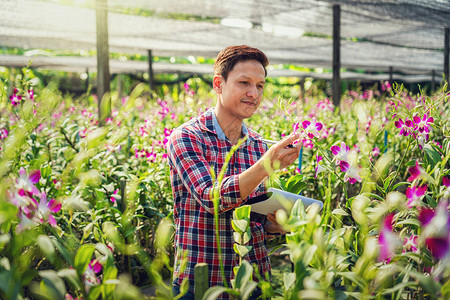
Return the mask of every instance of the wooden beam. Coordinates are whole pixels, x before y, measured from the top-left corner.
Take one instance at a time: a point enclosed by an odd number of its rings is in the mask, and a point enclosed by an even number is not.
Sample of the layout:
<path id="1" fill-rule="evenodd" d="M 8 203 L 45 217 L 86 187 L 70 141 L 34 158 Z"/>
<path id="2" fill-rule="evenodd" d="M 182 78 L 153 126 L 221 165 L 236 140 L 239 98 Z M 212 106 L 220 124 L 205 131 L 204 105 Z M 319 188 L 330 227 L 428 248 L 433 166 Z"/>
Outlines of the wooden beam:
<path id="1" fill-rule="evenodd" d="M 151 95 L 154 90 L 155 92 L 155 85 L 153 67 L 153 61 L 152 50 L 148 50 L 148 55 L 149 73 L 149 85 L 150 93 Z"/>
<path id="2" fill-rule="evenodd" d="M 333 67 L 332 90 L 332 97 L 333 103 L 337 108 L 340 104 L 341 90 L 340 67 L 340 5 L 335 4 L 333 7 L 333 59 L 332 63 Z"/>
<path id="3" fill-rule="evenodd" d="M 444 30 L 444 83 L 447 82 L 449 82 L 449 53 L 450 55 L 449 46 L 449 27 L 446 27 Z"/>
<path id="4" fill-rule="evenodd" d="M 435 78 L 436 80 L 435 76 L 436 74 L 434 73 L 436 73 L 434 69 L 433 68 L 431 75 L 432 75 L 431 84 L 431 93 L 435 91 Z"/>
<path id="5" fill-rule="evenodd" d="M 103 97 L 106 93 L 110 91 L 110 82 L 109 59 L 108 25 L 108 18 L 107 20 L 108 13 L 107 6 L 108 8 L 107 0 L 96 0 L 96 15 L 97 37 L 97 93 L 98 101 L 99 121 L 101 125 L 110 114 L 111 109 L 106 103 L 102 103 Z"/>
<path id="6" fill-rule="evenodd" d="M 393 68 L 391 65 L 389 68 L 389 83 L 391 86 L 392 88 L 393 84 Z"/>

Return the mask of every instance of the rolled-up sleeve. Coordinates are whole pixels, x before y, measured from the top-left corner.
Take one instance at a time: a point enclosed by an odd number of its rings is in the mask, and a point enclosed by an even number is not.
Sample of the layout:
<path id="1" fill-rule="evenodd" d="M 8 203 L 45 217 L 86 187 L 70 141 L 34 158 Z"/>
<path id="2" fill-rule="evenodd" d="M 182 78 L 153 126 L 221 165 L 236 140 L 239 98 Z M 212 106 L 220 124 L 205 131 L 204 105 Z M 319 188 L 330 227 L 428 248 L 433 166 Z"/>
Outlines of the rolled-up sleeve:
<path id="1" fill-rule="evenodd" d="M 219 213 L 221 213 L 242 205 L 244 201 L 240 196 L 238 175 L 233 175 L 225 177 L 219 187 L 218 182 L 213 179 L 210 163 L 206 160 L 203 148 L 204 139 L 193 132 L 182 129 L 174 131 L 170 137 L 167 145 L 167 149 L 170 162 L 180 178 L 184 186 L 191 194 L 194 199 L 207 211 L 214 214 L 213 196 L 216 186 L 219 188 Z"/>

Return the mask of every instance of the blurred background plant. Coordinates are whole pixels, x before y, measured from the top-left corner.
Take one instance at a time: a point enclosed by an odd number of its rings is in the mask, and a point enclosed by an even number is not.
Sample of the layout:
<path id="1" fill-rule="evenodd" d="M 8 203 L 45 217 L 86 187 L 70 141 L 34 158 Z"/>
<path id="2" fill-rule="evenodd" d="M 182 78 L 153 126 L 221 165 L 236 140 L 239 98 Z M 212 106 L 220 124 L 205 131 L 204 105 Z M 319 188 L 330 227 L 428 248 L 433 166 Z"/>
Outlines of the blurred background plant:
<path id="1" fill-rule="evenodd" d="M 193 77 L 181 88 L 166 88 L 152 99 L 143 84 L 137 85 L 124 96 L 113 90 L 109 95 L 111 102 L 111 116 L 99 127 L 95 95 L 88 93 L 75 97 L 61 92 L 53 81 L 44 86 L 27 67 L 16 73 L 1 74 L 0 87 L 0 299 L 34 298 L 53 299 L 142 298 L 146 287 L 157 286 L 156 297 L 171 299 L 170 282 L 173 258 L 172 196 L 165 147 L 167 139 L 173 129 L 213 105 L 213 95 L 209 85 Z M 450 227 L 448 203 L 450 195 L 449 95 L 445 88 L 431 95 L 410 93 L 401 86 L 394 86 L 390 91 L 375 87 L 368 90 L 346 91 L 340 107 L 335 107 L 317 85 L 299 98 L 298 89 L 269 83 L 260 110 L 246 123 L 265 138 L 276 140 L 292 132 L 296 123 L 299 131 L 305 132 L 302 156 L 298 164 L 275 173 L 271 178 L 275 186 L 325 202 L 323 210 L 304 210 L 298 202 L 288 214 L 276 214 L 289 232 L 281 243 L 294 269 L 281 273 L 283 286 L 274 287 L 277 296 L 289 299 L 306 298 L 429 298 L 450 298 Z M 246 285 L 252 282 L 244 258 L 240 266 Z M 278 105 L 280 97 L 285 103 L 283 111 Z"/>

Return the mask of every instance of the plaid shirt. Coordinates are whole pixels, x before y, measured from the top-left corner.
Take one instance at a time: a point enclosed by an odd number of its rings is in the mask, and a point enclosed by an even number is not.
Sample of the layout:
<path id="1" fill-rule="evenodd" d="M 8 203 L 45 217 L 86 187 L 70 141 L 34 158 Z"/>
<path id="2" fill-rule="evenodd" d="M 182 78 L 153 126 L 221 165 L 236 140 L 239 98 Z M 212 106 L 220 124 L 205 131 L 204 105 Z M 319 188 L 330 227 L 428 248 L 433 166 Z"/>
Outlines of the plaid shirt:
<path id="1" fill-rule="evenodd" d="M 167 146 L 174 200 L 174 219 L 176 228 L 175 243 L 174 284 L 179 284 L 187 277 L 190 281 L 190 291 L 194 293 L 194 268 L 197 263 L 207 263 L 209 270 L 209 286 L 223 285 L 219 264 L 219 257 L 215 234 L 214 211 L 212 196 L 214 182 L 211 173 L 211 167 L 217 176 L 225 161 L 226 155 L 233 145 L 226 138 L 215 117 L 213 108 L 198 117 L 193 119 L 174 130 L 169 139 Z M 253 165 L 267 150 L 267 146 L 261 140 L 258 134 L 248 129 L 243 124 L 243 133 L 247 135 L 247 139 L 234 154 L 229 162 L 220 190 L 219 219 L 220 242 L 222 249 L 222 258 L 226 277 L 229 284 L 233 274 L 233 267 L 238 264 L 238 257 L 233 248 L 234 241 L 231 223 L 234 208 L 244 205 L 248 199 L 241 199 L 239 187 L 238 175 Z M 252 246 L 252 250 L 245 257 L 251 264 L 255 263 L 259 267 L 259 271 L 262 275 L 270 271 L 270 263 L 265 243 L 266 235 L 261 223 L 251 220 L 250 225 L 252 237 L 248 245 Z M 264 184 L 260 184 L 248 197 L 253 197 L 265 192 Z M 183 272 L 180 268 L 183 255 L 187 255 L 187 267 Z"/>

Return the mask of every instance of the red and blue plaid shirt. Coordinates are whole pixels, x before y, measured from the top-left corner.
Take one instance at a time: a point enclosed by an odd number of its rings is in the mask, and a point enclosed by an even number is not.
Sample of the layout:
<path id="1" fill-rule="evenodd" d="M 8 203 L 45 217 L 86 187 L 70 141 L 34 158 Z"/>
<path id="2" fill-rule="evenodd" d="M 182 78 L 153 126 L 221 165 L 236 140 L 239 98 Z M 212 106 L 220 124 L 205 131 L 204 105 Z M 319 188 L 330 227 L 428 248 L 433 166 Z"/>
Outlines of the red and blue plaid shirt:
<path id="1" fill-rule="evenodd" d="M 194 293 L 194 268 L 197 263 L 207 263 L 209 270 L 209 286 L 223 285 L 219 264 L 219 257 L 215 234 L 214 207 L 212 197 L 214 183 L 210 168 L 218 175 L 232 146 L 231 142 L 226 138 L 215 117 L 213 108 L 198 117 L 193 119 L 174 130 L 169 139 L 167 146 L 174 200 L 174 219 L 176 228 L 175 243 L 174 284 L 181 284 L 184 278 L 188 278 L 190 282 L 190 291 Z M 258 134 L 243 126 L 243 133 L 247 135 L 247 139 L 236 151 L 229 162 L 220 190 L 219 215 L 219 231 L 225 275 L 229 283 L 233 276 L 233 267 L 238 264 L 237 255 L 233 249 L 234 242 L 231 221 L 234 208 L 244 205 L 249 198 L 265 192 L 264 184 L 259 185 L 248 198 L 242 199 L 240 195 L 238 175 L 255 164 L 267 150 L 267 145 L 262 142 Z M 252 237 L 248 245 L 252 246 L 252 250 L 244 257 L 252 264 L 259 266 L 259 271 L 262 275 L 270 271 L 270 263 L 265 242 L 266 234 L 261 223 L 250 221 Z M 183 255 L 187 255 L 187 267 L 183 272 L 180 268 Z"/>

